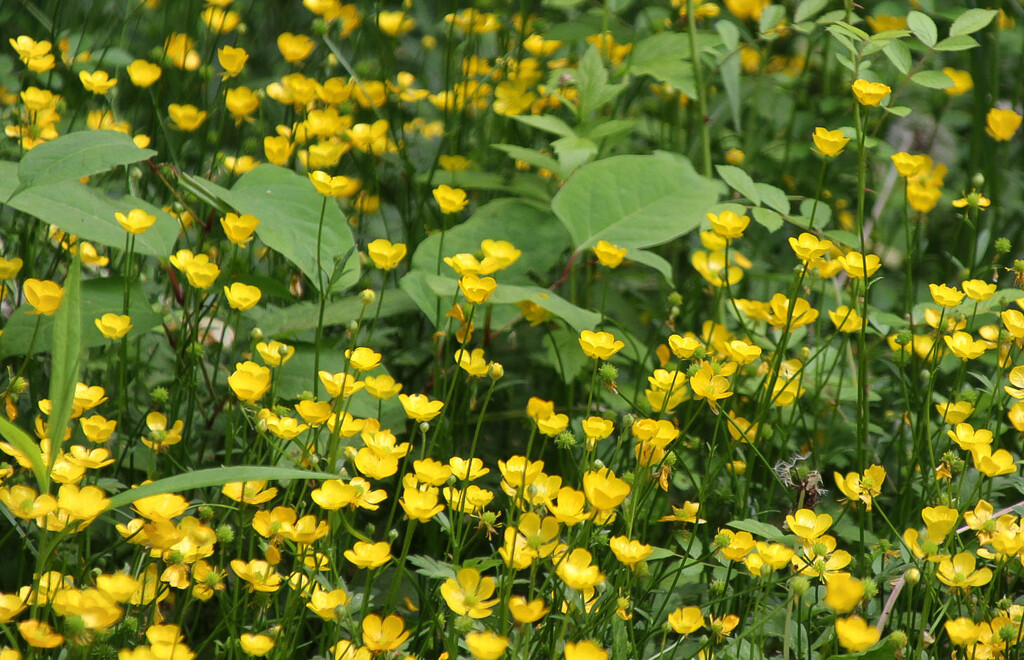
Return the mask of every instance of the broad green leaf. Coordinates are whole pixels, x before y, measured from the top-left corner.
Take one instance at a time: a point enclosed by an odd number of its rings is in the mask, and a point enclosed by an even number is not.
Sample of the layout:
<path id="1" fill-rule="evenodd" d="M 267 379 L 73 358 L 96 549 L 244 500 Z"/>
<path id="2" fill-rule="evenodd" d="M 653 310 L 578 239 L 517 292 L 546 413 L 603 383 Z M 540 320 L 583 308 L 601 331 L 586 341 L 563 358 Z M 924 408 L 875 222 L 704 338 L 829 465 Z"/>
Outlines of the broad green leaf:
<path id="1" fill-rule="evenodd" d="M 648 75 L 662 83 L 666 83 L 691 98 L 696 98 L 697 92 L 693 76 L 692 65 L 689 60 L 689 46 L 686 34 L 664 31 L 639 41 L 635 46 L 628 61 L 630 74 L 637 76 Z"/>
<path id="2" fill-rule="evenodd" d="M 778 542 L 783 540 L 787 537 L 781 530 L 772 525 L 751 519 L 727 522 L 728 526 L 742 531 L 746 531 L 752 534 L 771 541 Z"/>
<path id="3" fill-rule="evenodd" d="M 346 272 L 335 285 L 334 291 L 344 290 L 356 283 L 360 276 L 359 257 L 354 248 L 354 240 L 349 225 L 335 201 L 329 198 L 324 206 L 324 197 L 317 192 L 308 178 L 274 165 L 264 164 L 245 174 L 228 190 L 207 182 L 208 188 L 234 207 L 238 213 L 251 214 L 261 221 L 255 233 L 268 246 L 283 255 L 305 274 L 313 287 L 319 288 L 320 284 L 317 272 L 317 239 L 322 209 L 323 223 L 320 247 L 320 265 L 325 286 L 334 268 L 334 259 L 350 254 L 344 266 Z"/>
<path id="4" fill-rule="evenodd" d="M 632 131 L 636 125 L 636 121 L 624 119 L 610 119 L 603 120 L 589 128 L 581 135 L 592 140 L 598 140 L 615 136 Z"/>
<path id="5" fill-rule="evenodd" d="M 752 214 L 755 220 L 770 232 L 775 232 L 783 226 L 784 222 L 782 216 L 775 211 L 767 208 L 757 207 L 752 209 Z"/>
<path id="6" fill-rule="evenodd" d="M 934 89 L 945 89 L 953 86 L 953 81 L 948 75 L 940 71 L 921 71 L 915 74 L 910 78 L 913 82 L 922 86 Z"/>
<path id="7" fill-rule="evenodd" d="M 505 175 L 474 170 L 450 171 L 437 169 L 429 179 L 426 173 L 417 176 L 416 181 L 432 188 L 442 184 L 469 190 L 489 190 L 509 193 L 534 199 L 549 201 L 551 197 L 549 190 L 550 182 L 532 173 L 517 173 Z"/>
<path id="8" fill-rule="evenodd" d="M 790 202 L 785 192 L 780 188 L 764 183 L 755 183 L 756 187 L 761 199 L 762 204 L 767 206 L 784 215 L 790 214 Z"/>
<path id="9" fill-rule="evenodd" d="M 972 49 L 979 46 L 979 43 L 972 37 L 968 35 L 951 36 L 941 41 L 935 46 L 935 50 L 942 51 L 959 51 Z"/>
<path id="10" fill-rule="evenodd" d="M 915 36 L 924 44 L 930 48 L 936 45 L 937 41 L 937 29 L 933 20 L 925 14 L 919 11 L 911 11 L 907 16 L 907 20 L 908 26 Z"/>
<path id="11" fill-rule="evenodd" d="M 793 19 L 794 23 L 799 23 L 810 19 L 825 9 L 828 4 L 828 0 L 805 0 L 796 6 Z"/>
<path id="12" fill-rule="evenodd" d="M 315 329 L 318 323 L 319 304 L 311 302 L 302 302 L 283 308 L 273 310 L 262 313 L 259 320 L 259 326 L 265 336 L 277 339 L 284 339 L 289 336 L 301 332 Z M 377 301 L 363 313 L 368 318 L 376 317 L 385 318 L 396 315 L 413 312 L 417 309 L 415 305 L 403 291 L 389 288 L 385 294 L 379 295 Z M 324 327 L 344 325 L 357 318 L 364 306 L 357 296 L 329 301 L 325 306 Z"/>
<path id="13" fill-rule="evenodd" d="M 601 239 L 623 247 L 640 248 L 661 244 L 694 230 L 704 218 L 707 209 L 717 201 L 722 189 L 720 184 L 697 174 L 688 160 L 678 155 L 661 152 L 653 155 L 627 155 L 608 158 L 582 166 L 564 185 L 552 202 L 552 209 L 568 230 L 576 251 L 595 245 Z"/>
<path id="14" fill-rule="evenodd" d="M 672 266 L 668 261 L 656 253 L 644 250 L 631 250 L 627 252 L 625 259 L 641 264 L 653 269 L 662 275 L 665 280 L 670 286 L 674 286 Z"/>
<path id="15" fill-rule="evenodd" d="M 553 141 L 551 145 L 557 155 L 562 176 L 567 176 L 584 164 L 594 159 L 598 152 L 597 145 L 589 139 L 581 137 L 568 137 Z"/>
<path id="16" fill-rule="evenodd" d="M 557 117 L 553 115 L 518 115 L 511 118 L 516 121 L 536 129 L 562 137 L 575 137 L 576 133 L 573 128 Z"/>
<path id="17" fill-rule="evenodd" d="M 128 135 L 112 130 L 89 130 L 69 133 L 39 145 L 24 155 L 18 166 L 19 191 L 53 182 L 70 179 L 76 179 L 109 170 L 117 166 L 141 161 L 156 155 L 156 151 L 138 148 Z"/>
<path id="18" fill-rule="evenodd" d="M 579 349 L 578 334 L 560 326 L 551 329 L 544 336 L 542 340 L 543 348 L 543 361 L 550 365 L 566 385 L 572 383 L 582 376 L 585 367 L 590 364 L 590 359 Z"/>
<path id="19" fill-rule="evenodd" d="M 142 498 L 167 493 L 180 493 L 206 487 L 221 486 L 228 483 L 239 482 L 285 480 L 324 480 L 337 479 L 339 475 L 281 467 L 252 466 L 231 466 L 190 471 L 148 483 L 119 493 L 110 498 L 107 510 L 114 510 L 132 503 Z"/>
<path id="20" fill-rule="evenodd" d="M 737 132 L 742 132 L 741 121 L 741 93 L 740 88 L 741 66 L 741 59 L 737 53 L 739 46 L 739 32 L 735 25 L 728 21 L 719 21 L 715 23 L 716 31 L 723 40 L 724 50 L 719 60 L 719 68 L 727 98 L 734 127 Z"/>
<path id="21" fill-rule="evenodd" d="M 90 279 L 83 282 L 81 288 L 81 342 L 83 348 L 103 345 L 111 342 L 97 330 L 94 320 L 106 313 L 121 314 L 123 309 L 124 280 L 119 277 Z M 31 315 L 29 306 L 23 305 L 16 310 L 7 321 L 4 334 L 0 336 L 0 359 L 28 353 L 31 344 L 33 354 L 50 352 L 53 346 L 52 339 L 54 318 Z M 160 325 L 162 321 L 160 314 L 154 312 L 140 284 L 134 281 L 129 288 L 130 302 L 128 313 L 132 320 L 133 327 L 127 336 L 131 338 L 143 334 Z M 31 339 L 36 322 L 41 323 L 33 343 Z"/>
<path id="22" fill-rule="evenodd" d="M 71 261 L 63 286 L 63 297 L 54 317 L 52 332 L 53 344 L 49 393 L 52 408 L 47 420 L 50 438 L 59 438 L 58 443 L 64 439 L 64 431 L 71 417 L 82 357 L 81 263 L 77 256 Z M 56 444 L 51 452 L 50 470 L 59 453 L 60 444 Z"/>
<path id="23" fill-rule="evenodd" d="M 508 241 L 522 251 L 521 258 L 495 276 L 499 283 L 532 284 L 531 272 L 545 274 L 562 259 L 564 253 L 571 249 L 568 236 L 561 224 L 556 221 L 548 207 L 531 201 L 512 198 L 501 198 L 479 207 L 467 221 L 446 231 L 443 236 L 437 232 L 420 243 L 412 257 L 412 269 L 452 276 L 453 272 L 443 261 L 443 257 L 450 257 L 462 252 L 476 254 L 481 251 L 481 242 L 486 239 Z"/>
<path id="24" fill-rule="evenodd" d="M 754 182 L 748 174 L 740 168 L 729 165 L 717 165 L 716 170 L 721 178 L 732 188 L 756 205 L 760 205 L 761 201 L 757 188 Z"/>
<path id="25" fill-rule="evenodd" d="M 36 481 L 38 490 L 43 493 L 47 490 L 49 482 L 48 466 L 43 463 L 40 447 L 28 434 L 5 417 L 0 416 L 0 436 L 28 458 L 31 464 L 31 468 Z"/>
<path id="26" fill-rule="evenodd" d="M 900 73 L 904 75 L 908 74 L 912 65 L 912 59 L 909 47 L 902 41 L 894 40 L 886 43 L 882 51 Z"/>
<path id="27" fill-rule="evenodd" d="M 819 201 L 816 205 L 814 199 L 804 199 L 800 205 L 800 214 L 817 229 L 821 229 L 826 226 L 831 220 L 832 214 L 831 209 L 827 202 Z"/>
<path id="28" fill-rule="evenodd" d="M 135 208 L 142 209 L 158 218 L 156 223 L 143 234 L 135 237 L 135 251 L 140 254 L 164 258 L 170 255 L 180 230 L 178 221 L 163 211 L 140 199 L 127 195 L 114 200 L 96 189 L 74 180 L 64 180 L 36 186 L 10 197 L 18 186 L 17 164 L 0 160 L 0 198 L 9 206 L 53 225 L 84 240 L 119 249 L 124 249 L 126 234 L 113 215 L 117 212 L 126 213 Z"/>
<path id="29" fill-rule="evenodd" d="M 966 10 L 958 17 L 954 21 L 949 30 L 949 36 L 952 37 L 971 34 L 987 27 L 998 14 L 998 10 L 990 9 L 971 8 Z"/>

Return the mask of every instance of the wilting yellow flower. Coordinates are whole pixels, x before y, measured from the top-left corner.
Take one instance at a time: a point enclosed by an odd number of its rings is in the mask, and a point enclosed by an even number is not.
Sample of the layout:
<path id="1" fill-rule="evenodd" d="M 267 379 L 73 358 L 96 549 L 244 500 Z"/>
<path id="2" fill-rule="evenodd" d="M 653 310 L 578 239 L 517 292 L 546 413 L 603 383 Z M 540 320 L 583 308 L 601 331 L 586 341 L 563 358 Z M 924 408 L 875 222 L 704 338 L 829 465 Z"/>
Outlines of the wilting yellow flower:
<path id="1" fill-rule="evenodd" d="M 840 130 L 829 130 L 822 127 L 816 127 L 812 138 L 817 152 L 826 157 L 835 157 L 841 153 L 849 140 Z"/>
<path id="2" fill-rule="evenodd" d="M 133 327 L 131 319 L 128 315 L 120 315 L 112 313 L 106 313 L 93 321 L 105 338 L 116 340 L 125 336 Z"/>
<path id="3" fill-rule="evenodd" d="M 887 96 L 891 93 L 891 88 L 887 85 L 883 83 L 872 82 L 862 79 L 858 79 L 852 85 L 852 89 L 859 103 L 866 106 L 877 106 Z"/>
<path id="4" fill-rule="evenodd" d="M 1011 109 L 991 108 L 986 116 L 986 133 L 996 141 L 1007 141 L 1011 139 L 1020 127 L 1022 120 L 1022 116 Z"/>

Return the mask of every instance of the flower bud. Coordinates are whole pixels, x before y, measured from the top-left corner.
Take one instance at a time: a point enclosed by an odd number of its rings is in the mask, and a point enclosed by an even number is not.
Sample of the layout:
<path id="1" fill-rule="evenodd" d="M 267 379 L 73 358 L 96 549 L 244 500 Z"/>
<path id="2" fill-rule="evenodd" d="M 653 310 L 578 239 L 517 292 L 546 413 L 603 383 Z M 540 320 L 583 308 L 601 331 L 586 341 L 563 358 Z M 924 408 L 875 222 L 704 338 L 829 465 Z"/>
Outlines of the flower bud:
<path id="1" fill-rule="evenodd" d="M 222 524 L 217 527 L 215 531 L 218 542 L 222 544 L 228 544 L 233 542 L 235 538 L 234 528 L 228 524 Z"/>
<path id="2" fill-rule="evenodd" d="M 368 288 L 363 290 L 359 294 L 359 299 L 361 303 L 365 306 L 371 305 L 375 302 L 376 298 L 376 294 L 374 290 Z"/>
<path id="3" fill-rule="evenodd" d="M 264 335 L 261 329 L 255 326 L 250 333 L 250 339 L 255 342 L 262 341 L 264 337 Z"/>

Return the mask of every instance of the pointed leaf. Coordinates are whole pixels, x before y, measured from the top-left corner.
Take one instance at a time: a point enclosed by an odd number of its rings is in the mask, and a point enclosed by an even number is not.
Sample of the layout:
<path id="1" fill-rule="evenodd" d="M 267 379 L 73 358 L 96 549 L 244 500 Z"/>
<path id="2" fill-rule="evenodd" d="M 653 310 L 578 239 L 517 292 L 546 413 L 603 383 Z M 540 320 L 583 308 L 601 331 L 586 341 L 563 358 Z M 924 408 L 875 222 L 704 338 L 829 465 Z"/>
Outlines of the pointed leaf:
<path id="1" fill-rule="evenodd" d="M 716 170 L 721 178 L 732 188 L 756 205 L 760 205 L 761 201 L 757 188 L 750 176 L 740 168 L 729 165 L 717 165 Z"/>
<path id="2" fill-rule="evenodd" d="M 911 11 L 907 16 L 908 27 L 920 41 L 929 47 L 935 46 L 937 42 L 937 29 L 933 20 L 925 14 L 919 11 Z"/>
<path id="3" fill-rule="evenodd" d="M 53 347 L 49 397 L 52 408 L 47 420 L 48 435 L 54 443 L 49 470 L 56 460 L 65 429 L 71 417 L 81 361 L 81 260 L 77 255 L 71 262 L 63 286 L 63 298 L 54 316 L 53 331 Z"/>
<path id="4" fill-rule="evenodd" d="M 998 10 L 992 9 L 986 9 L 972 8 L 967 10 L 957 17 L 951 26 L 949 32 L 950 37 L 971 34 L 987 27 L 998 14 Z"/>
<path id="5" fill-rule="evenodd" d="M 559 118 L 553 115 L 518 115 L 511 118 L 516 121 L 536 129 L 562 137 L 575 137 L 576 134 L 572 127 Z"/>
<path id="6" fill-rule="evenodd" d="M 227 483 L 270 480 L 323 480 L 338 479 L 337 475 L 321 472 L 315 472 L 291 468 L 259 466 L 232 466 L 191 471 L 162 479 L 121 492 L 110 498 L 107 510 L 114 510 L 132 503 L 142 498 L 167 493 L 180 493 L 206 487 L 221 486 Z"/>
<path id="7" fill-rule="evenodd" d="M 783 226 L 784 222 L 782 216 L 778 213 L 770 209 L 759 207 L 752 208 L 752 213 L 754 220 L 763 226 L 770 232 L 775 232 Z"/>
<path id="8" fill-rule="evenodd" d="M 628 61 L 630 74 L 637 76 L 649 75 L 660 82 L 668 84 L 691 99 L 697 96 L 692 66 L 689 60 L 689 47 L 686 35 L 669 31 L 664 31 L 644 39 L 637 43 Z"/>
<path id="9" fill-rule="evenodd" d="M 31 464 L 31 469 L 36 480 L 38 491 L 46 492 L 49 483 L 48 466 L 43 463 L 40 447 L 28 434 L 4 417 L 0 415 L 0 436 L 28 458 Z"/>
<path id="10" fill-rule="evenodd" d="M 928 88 L 937 89 L 945 89 L 953 87 L 953 81 L 949 76 L 941 71 L 921 71 L 912 75 L 911 80 L 915 83 Z"/>
<path id="11" fill-rule="evenodd" d="M 782 189 L 768 184 L 760 183 L 755 183 L 756 187 L 761 198 L 762 204 L 766 205 L 783 215 L 788 215 L 790 212 L 790 203 L 787 195 Z"/>
<path id="12" fill-rule="evenodd" d="M 111 130 L 72 132 L 39 145 L 25 154 L 18 166 L 19 189 L 24 190 L 32 187 L 67 179 L 76 179 L 109 170 L 117 166 L 141 161 L 156 155 L 156 151 L 138 148 L 128 135 Z"/>

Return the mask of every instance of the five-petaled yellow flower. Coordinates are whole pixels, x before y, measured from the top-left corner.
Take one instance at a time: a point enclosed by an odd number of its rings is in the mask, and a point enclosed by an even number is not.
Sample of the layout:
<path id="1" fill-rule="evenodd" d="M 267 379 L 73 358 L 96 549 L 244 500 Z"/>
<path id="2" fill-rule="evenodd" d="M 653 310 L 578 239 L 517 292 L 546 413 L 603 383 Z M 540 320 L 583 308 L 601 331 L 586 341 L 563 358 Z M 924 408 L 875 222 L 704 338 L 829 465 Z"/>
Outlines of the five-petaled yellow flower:
<path id="1" fill-rule="evenodd" d="M 587 330 L 583 330 L 578 339 L 581 348 L 586 356 L 595 359 L 607 360 L 622 349 L 626 345 L 623 341 L 617 340 L 613 334 L 601 331 L 597 332 Z"/>

